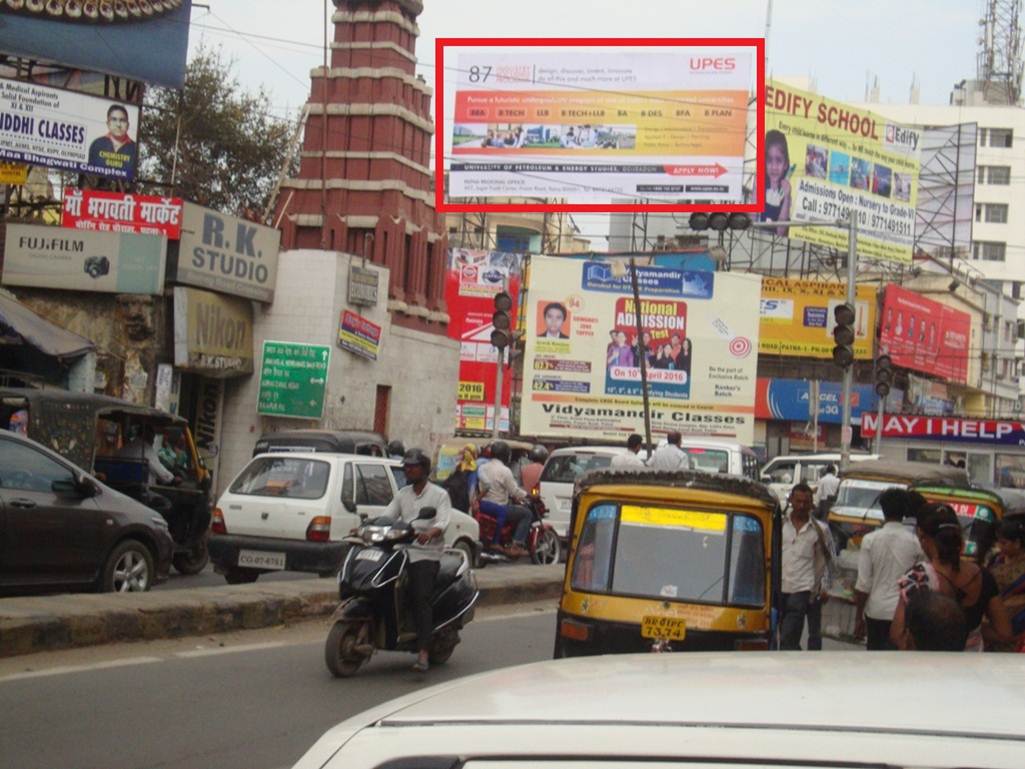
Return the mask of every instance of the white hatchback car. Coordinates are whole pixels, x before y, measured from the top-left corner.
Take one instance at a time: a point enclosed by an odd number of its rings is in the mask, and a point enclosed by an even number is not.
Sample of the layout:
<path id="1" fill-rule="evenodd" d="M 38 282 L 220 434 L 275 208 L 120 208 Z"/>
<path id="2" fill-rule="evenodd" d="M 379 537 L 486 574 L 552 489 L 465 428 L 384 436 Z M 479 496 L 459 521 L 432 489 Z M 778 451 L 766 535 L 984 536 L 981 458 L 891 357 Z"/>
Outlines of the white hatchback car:
<path id="1" fill-rule="evenodd" d="M 539 494 L 548 512 L 547 522 L 554 528 L 560 539 L 565 541 L 568 536 L 574 487 L 575 482 L 588 471 L 605 469 L 610 466 L 612 458 L 627 451 L 624 447 L 604 446 L 562 447 L 550 453 L 539 480 Z"/>
<path id="2" fill-rule="evenodd" d="M 293 769 L 367 769 L 383 767 L 450 769 L 805 769 L 892 767 L 923 769 L 1020 769 L 1025 763 L 1025 691 L 1019 654 L 878 652 L 867 663 L 864 651 L 818 653 L 744 652 L 626 655 L 542 662 L 455 680 L 394 700 L 341 723 L 322 736 Z"/>
<path id="3" fill-rule="evenodd" d="M 219 500 L 213 514 L 209 551 L 215 570 L 233 584 L 255 581 L 261 573 L 281 570 L 311 572 L 325 576 L 337 572 L 346 549 L 343 538 L 366 519 L 382 514 L 405 479 L 400 461 L 363 455 L 320 453 L 278 452 L 258 454 L 242 469 Z M 464 551 L 473 565 L 480 555 L 479 526 L 475 518 L 454 509 L 445 537 L 446 546 Z"/>

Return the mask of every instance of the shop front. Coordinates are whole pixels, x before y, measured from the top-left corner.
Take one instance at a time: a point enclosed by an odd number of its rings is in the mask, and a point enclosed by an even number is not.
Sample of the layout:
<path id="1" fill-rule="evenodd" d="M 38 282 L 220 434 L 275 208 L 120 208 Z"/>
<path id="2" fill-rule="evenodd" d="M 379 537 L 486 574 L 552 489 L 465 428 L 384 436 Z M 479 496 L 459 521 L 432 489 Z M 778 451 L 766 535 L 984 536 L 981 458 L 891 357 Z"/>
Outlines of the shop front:
<path id="1" fill-rule="evenodd" d="M 178 286 L 173 289 L 174 311 L 174 362 L 177 381 L 171 388 L 177 395 L 178 412 L 189 421 L 201 455 L 214 476 L 215 484 L 223 420 L 224 380 L 253 374 L 253 311 L 251 301 L 198 289 Z"/>
<path id="2" fill-rule="evenodd" d="M 1025 489 L 1025 422 L 1013 420 L 991 420 L 960 417 L 941 417 L 906 415 L 884 415 L 882 429 L 882 456 L 892 459 L 946 464 L 966 468 L 972 483 L 981 486 Z M 875 414 L 863 414 L 861 428 L 862 436 L 874 437 L 880 427 Z"/>

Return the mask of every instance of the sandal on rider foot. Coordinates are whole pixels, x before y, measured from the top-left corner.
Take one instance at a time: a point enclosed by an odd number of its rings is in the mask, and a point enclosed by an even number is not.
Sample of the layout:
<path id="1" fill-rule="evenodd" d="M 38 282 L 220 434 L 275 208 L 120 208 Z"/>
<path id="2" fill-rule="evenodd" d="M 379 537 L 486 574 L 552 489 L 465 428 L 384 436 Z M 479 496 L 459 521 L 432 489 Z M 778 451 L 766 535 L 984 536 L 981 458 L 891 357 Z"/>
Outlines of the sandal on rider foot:
<path id="1" fill-rule="evenodd" d="M 426 673 L 429 669 L 429 663 L 424 661 L 417 660 L 412 667 L 412 671 L 420 673 Z"/>

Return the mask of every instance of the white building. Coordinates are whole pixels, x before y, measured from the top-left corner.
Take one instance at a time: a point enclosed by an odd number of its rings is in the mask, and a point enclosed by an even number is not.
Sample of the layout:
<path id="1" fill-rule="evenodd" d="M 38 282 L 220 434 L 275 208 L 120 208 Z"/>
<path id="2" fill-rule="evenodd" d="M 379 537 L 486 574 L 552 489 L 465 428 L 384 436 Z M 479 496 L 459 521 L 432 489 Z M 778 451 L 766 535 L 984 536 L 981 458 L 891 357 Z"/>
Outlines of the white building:
<path id="1" fill-rule="evenodd" d="M 862 106 L 900 123 L 923 126 L 940 126 L 974 123 L 978 126 L 977 166 L 974 208 L 972 212 L 972 246 L 962 267 L 971 273 L 980 273 L 986 280 L 999 283 L 1006 294 L 1016 299 L 1025 296 L 1025 150 L 1025 109 L 1017 106 L 987 104 L 974 81 L 966 81 L 956 86 L 948 105 L 868 103 Z M 998 376 L 1007 364 L 1001 359 L 1013 356 L 1018 362 L 1010 376 L 1014 378 L 1021 373 L 1021 361 L 1025 354 L 1016 332 L 1011 340 L 1006 340 L 1006 326 L 1000 330 L 1001 341 L 996 347 L 998 353 L 993 364 Z M 1025 303 L 1018 307 L 1018 319 L 1025 319 Z"/>

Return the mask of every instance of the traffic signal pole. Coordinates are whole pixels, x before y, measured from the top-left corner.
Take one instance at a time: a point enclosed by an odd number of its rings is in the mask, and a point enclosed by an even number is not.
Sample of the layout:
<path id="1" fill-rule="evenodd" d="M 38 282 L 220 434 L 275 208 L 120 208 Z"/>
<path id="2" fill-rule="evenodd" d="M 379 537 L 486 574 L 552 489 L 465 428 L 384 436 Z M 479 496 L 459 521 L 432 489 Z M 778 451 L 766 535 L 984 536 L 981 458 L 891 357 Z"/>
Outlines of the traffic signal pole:
<path id="1" fill-rule="evenodd" d="M 653 450 L 651 434 L 651 423 L 649 403 L 649 391 L 647 377 L 646 349 L 643 343 L 643 327 L 639 286 L 636 261 L 632 256 L 630 262 L 631 285 L 634 302 L 634 316 L 638 345 L 636 351 L 640 359 L 639 363 L 641 378 L 645 435 L 645 445 L 649 458 L 652 454 Z"/>
<path id="2" fill-rule="evenodd" d="M 850 447 L 852 434 L 851 419 L 851 397 L 853 386 L 853 364 L 844 369 L 842 390 L 841 471 L 847 468 L 850 458 Z M 857 212 L 852 208 L 849 213 L 847 225 L 848 231 L 848 247 L 846 301 L 849 306 L 855 307 L 856 297 L 857 251 Z"/>

